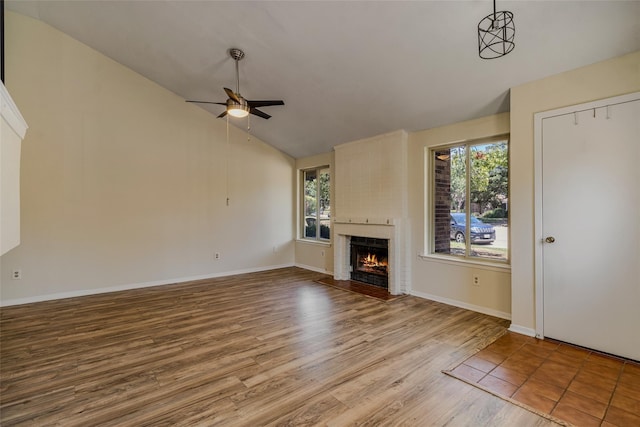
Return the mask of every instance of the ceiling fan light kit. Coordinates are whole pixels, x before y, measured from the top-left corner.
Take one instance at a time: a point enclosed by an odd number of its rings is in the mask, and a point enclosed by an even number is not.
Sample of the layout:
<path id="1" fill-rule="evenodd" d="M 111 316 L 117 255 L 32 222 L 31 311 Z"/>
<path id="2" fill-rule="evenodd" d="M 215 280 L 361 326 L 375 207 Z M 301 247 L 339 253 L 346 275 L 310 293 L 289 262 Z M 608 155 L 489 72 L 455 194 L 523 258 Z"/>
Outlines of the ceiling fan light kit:
<path id="1" fill-rule="evenodd" d="M 248 110 L 241 107 L 242 106 L 238 106 L 236 107 L 232 107 L 227 109 L 227 113 L 232 116 L 234 117 L 241 118 L 245 117 L 249 115 L 249 111 Z"/>
<path id="2" fill-rule="evenodd" d="M 493 13 L 488 15 L 479 22 L 478 29 L 479 57 L 483 59 L 493 59 L 501 57 L 507 54 L 513 50 L 515 46 L 514 40 L 515 34 L 515 25 L 513 20 L 514 14 L 509 11 L 502 11 L 496 12 L 496 2 L 493 0 Z"/>
<path id="3" fill-rule="evenodd" d="M 229 115 L 233 117 L 241 118 L 246 117 L 250 114 L 258 116 L 265 119 L 272 117 L 257 108 L 260 107 L 280 105 L 284 105 L 283 100 L 264 100 L 260 101 L 254 100 L 247 100 L 240 94 L 239 83 L 239 61 L 244 58 L 245 54 L 242 50 L 236 48 L 232 48 L 228 51 L 231 58 L 235 60 L 236 74 L 236 90 L 235 92 L 228 88 L 223 88 L 228 97 L 226 103 L 206 101 L 187 100 L 186 102 L 222 105 L 226 105 L 226 110 L 217 117 L 220 118 Z"/>
<path id="4" fill-rule="evenodd" d="M 241 104 L 235 102 L 229 99 L 227 103 L 227 108 L 226 112 L 230 115 L 234 117 L 241 118 L 245 117 L 249 115 L 250 108 L 248 106 L 245 102 Z"/>

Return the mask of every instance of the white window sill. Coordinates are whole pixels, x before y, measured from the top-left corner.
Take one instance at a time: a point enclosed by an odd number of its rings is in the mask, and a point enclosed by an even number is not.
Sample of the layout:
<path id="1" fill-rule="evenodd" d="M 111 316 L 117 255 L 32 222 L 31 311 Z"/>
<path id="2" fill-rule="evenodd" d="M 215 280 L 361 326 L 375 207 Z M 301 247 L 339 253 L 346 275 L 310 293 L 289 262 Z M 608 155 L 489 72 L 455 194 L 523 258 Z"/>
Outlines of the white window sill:
<path id="1" fill-rule="evenodd" d="M 327 247 L 331 247 L 331 242 L 329 241 L 324 241 L 308 239 L 299 238 L 295 240 L 298 243 L 302 243 L 312 245 Z"/>
<path id="2" fill-rule="evenodd" d="M 511 265 L 506 263 L 498 263 L 479 260 L 473 260 L 466 258 L 457 258 L 452 256 L 448 256 L 432 254 L 419 254 L 418 257 L 421 260 L 465 267 L 470 267 L 493 271 L 506 272 L 511 272 Z"/>

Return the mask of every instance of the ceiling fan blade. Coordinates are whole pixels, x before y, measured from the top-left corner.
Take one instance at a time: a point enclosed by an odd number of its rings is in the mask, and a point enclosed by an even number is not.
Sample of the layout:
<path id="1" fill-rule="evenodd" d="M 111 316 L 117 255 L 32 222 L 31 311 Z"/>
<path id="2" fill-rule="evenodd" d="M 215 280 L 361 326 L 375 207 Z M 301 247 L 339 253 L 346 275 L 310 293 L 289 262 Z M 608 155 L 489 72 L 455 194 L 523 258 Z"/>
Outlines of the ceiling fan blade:
<path id="1" fill-rule="evenodd" d="M 202 103 L 209 104 L 224 105 L 226 106 L 227 104 L 226 103 L 216 102 L 205 101 L 191 100 L 187 100 L 184 102 L 193 103 Z"/>
<path id="2" fill-rule="evenodd" d="M 225 87 L 224 90 L 228 96 L 236 102 L 240 104 L 242 103 L 239 97 L 230 89 Z"/>
<path id="3" fill-rule="evenodd" d="M 255 108 L 250 108 L 250 113 L 259 117 L 261 117 L 265 119 L 269 119 L 271 116 Z"/>
<path id="4" fill-rule="evenodd" d="M 217 116 L 217 118 L 221 118 L 226 116 L 227 115 L 227 111 L 225 110 L 224 112 Z"/>
<path id="5" fill-rule="evenodd" d="M 247 100 L 247 104 L 251 107 L 276 106 L 274 105 L 285 105 L 283 100 Z"/>

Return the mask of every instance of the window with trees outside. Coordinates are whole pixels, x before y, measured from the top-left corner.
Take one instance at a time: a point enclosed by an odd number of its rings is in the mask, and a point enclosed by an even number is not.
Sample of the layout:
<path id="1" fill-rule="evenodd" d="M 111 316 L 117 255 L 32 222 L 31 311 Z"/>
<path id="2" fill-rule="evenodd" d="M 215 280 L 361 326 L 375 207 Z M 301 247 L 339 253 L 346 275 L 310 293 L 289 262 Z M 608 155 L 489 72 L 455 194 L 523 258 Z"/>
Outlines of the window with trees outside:
<path id="1" fill-rule="evenodd" d="M 301 234 L 304 239 L 326 240 L 330 240 L 330 171 L 327 166 L 303 171 L 303 203 L 302 227 Z"/>
<path id="2" fill-rule="evenodd" d="M 508 244 L 509 229 L 508 210 L 509 206 L 508 151 L 508 135 L 497 138 L 434 148 L 430 150 L 431 172 L 431 219 L 431 253 L 451 255 L 460 257 L 508 262 L 509 255 Z"/>

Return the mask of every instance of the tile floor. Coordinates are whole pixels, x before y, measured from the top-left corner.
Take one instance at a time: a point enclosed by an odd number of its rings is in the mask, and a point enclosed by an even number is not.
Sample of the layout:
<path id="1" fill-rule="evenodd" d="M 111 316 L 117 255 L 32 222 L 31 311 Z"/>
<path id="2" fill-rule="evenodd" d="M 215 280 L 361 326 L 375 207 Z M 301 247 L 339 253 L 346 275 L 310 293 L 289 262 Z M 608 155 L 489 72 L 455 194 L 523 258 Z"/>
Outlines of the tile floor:
<path id="1" fill-rule="evenodd" d="M 477 383 L 497 394 L 505 396 L 531 407 L 536 410 L 579 426 L 640 426 L 640 363 L 618 358 L 551 340 L 540 340 L 509 332 L 484 349 L 469 358 L 450 372 L 454 375 L 472 383 Z"/>

